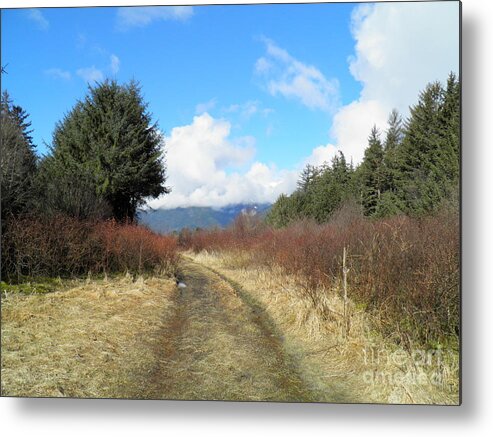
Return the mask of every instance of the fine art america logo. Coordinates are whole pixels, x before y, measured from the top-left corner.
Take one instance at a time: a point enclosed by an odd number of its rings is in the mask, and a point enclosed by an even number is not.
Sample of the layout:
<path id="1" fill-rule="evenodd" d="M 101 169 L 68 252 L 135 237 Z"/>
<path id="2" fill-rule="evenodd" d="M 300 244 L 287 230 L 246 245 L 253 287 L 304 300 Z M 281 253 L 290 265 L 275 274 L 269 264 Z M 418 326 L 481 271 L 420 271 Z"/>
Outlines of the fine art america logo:
<path id="1" fill-rule="evenodd" d="M 383 350 L 376 347 L 368 347 L 362 349 L 363 360 L 366 370 L 361 373 L 364 383 L 372 385 L 422 385 L 420 386 L 431 385 L 443 387 L 446 385 L 445 377 L 449 376 L 445 374 L 444 369 L 448 369 L 446 373 L 454 373 L 458 371 L 459 364 L 452 351 L 440 349 L 413 349 L 409 352 L 401 349 L 393 351 Z M 447 366 L 443 365 L 447 362 Z"/>

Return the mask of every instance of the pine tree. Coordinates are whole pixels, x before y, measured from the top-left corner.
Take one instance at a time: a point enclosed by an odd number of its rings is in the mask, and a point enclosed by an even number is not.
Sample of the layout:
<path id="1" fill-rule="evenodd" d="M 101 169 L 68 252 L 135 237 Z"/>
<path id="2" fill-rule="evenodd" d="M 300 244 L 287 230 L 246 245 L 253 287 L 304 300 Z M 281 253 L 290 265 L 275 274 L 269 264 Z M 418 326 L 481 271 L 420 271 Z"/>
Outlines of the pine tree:
<path id="1" fill-rule="evenodd" d="M 451 75 L 446 91 L 439 82 L 429 84 L 421 94 L 418 103 L 411 108 L 411 115 L 406 127 L 405 136 L 397 157 L 398 177 L 397 183 L 399 196 L 405 205 L 406 212 L 419 215 L 431 212 L 439 207 L 455 188 L 458 182 L 459 169 L 459 85 L 454 75 Z"/>
<path id="2" fill-rule="evenodd" d="M 321 170 L 317 167 L 310 164 L 307 164 L 302 171 L 300 175 L 299 179 L 297 183 L 298 191 L 307 192 L 316 179 L 320 174 Z"/>
<path id="3" fill-rule="evenodd" d="M 293 219 L 295 215 L 294 212 L 293 203 L 290 198 L 290 197 L 282 193 L 269 211 L 266 217 L 266 222 L 272 226 L 278 228 L 287 226 Z"/>
<path id="4" fill-rule="evenodd" d="M 380 139 L 380 134 L 375 125 L 371 131 L 368 141 L 368 146 L 365 151 L 364 158 L 359 169 L 359 178 L 361 186 L 361 197 L 364 210 L 366 215 L 370 216 L 375 214 L 380 200 L 384 190 L 385 175 L 384 166 L 384 149 Z"/>
<path id="5" fill-rule="evenodd" d="M 29 116 L 21 107 L 14 104 L 6 90 L 1 97 L 0 141 L 1 145 L 0 158 L 1 186 L 1 213 L 2 223 L 10 217 L 26 211 L 32 198 L 31 187 L 36 171 L 37 160 L 30 130 Z"/>
<path id="6" fill-rule="evenodd" d="M 390 114 L 388 119 L 388 123 L 389 127 L 386 133 L 386 138 L 384 144 L 384 149 L 386 153 L 395 150 L 402 142 L 404 135 L 404 130 L 403 126 L 402 117 L 396 109 L 393 109 Z"/>
<path id="7" fill-rule="evenodd" d="M 85 175 L 86 181 L 93 180 L 95 193 L 110 205 L 113 217 L 119 220 L 134 220 L 138 207 L 144 204 L 147 197 L 155 197 L 170 192 L 164 185 L 166 178 L 162 147 L 162 137 L 143 100 L 140 88 L 136 82 L 121 86 L 114 81 L 106 81 L 89 89 L 87 97 L 76 105 L 56 127 L 54 132 L 52 153 L 55 164 L 78 174 Z"/>
<path id="8" fill-rule="evenodd" d="M 436 159 L 441 172 L 444 183 L 452 189 L 459 184 L 460 170 L 460 83 L 455 74 L 451 73 L 448 78 L 447 85 L 444 96 L 443 108 L 440 115 L 441 133 L 441 146 L 438 151 Z"/>
<path id="9" fill-rule="evenodd" d="M 396 194 L 397 189 L 396 182 L 398 178 L 398 170 L 396 164 L 396 158 L 404 136 L 404 130 L 402 118 L 398 111 L 395 108 L 390 114 L 388 120 L 388 127 L 383 145 L 383 151 L 382 184 L 380 197 L 373 215 L 377 217 L 383 217 L 395 215 L 401 213 L 404 207 L 402 202 Z"/>
<path id="10" fill-rule="evenodd" d="M 309 203 L 303 212 L 303 216 L 315 219 L 319 223 L 327 221 L 335 210 L 339 207 L 342 202 L 351 196 L 351 184 L 352 168 L 347 162 L 343 153 L 340 150 L 338 154 L 334 157 L 329 165 L 325 165 L 319 168 L 318 175 L 314 180 L 307 194 L 309 197 Z"/>

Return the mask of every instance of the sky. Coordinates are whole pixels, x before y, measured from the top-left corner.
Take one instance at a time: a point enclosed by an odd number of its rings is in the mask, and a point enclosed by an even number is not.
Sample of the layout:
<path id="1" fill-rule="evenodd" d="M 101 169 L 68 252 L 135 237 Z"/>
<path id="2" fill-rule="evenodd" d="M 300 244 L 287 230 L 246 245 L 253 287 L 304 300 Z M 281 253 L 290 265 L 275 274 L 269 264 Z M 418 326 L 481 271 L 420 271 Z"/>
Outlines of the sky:
<path id="1" fill-rule="evenodd" d="M 163 135 L 163 145 L 171 194 L 149 200 L 148 205 L 154 208 L 197 206 L 223 207 L 230 204 L 274 202 L 281 193 L 290 194 L 295 188 L 300 170 L 307 164 L 318 165 L 328 162 L 340 151 L 356 165 L 362 160 L 372 125 L 385 132 L 389 112 L 395 107 L 405 117 L 428 82 L 445 81 L 450 71 L 459 73 L 459 2 L 432 2 L 193 6 L 9 9 L 2 10 L 1 62 L 8 72 L 2 76 L 2 90 L 7 89 L 14 101 L 29 113 L 38 155 L 48 154 L 54 126 L 87 92 L 88 86 L 109 78 L 124 83 L 134 79 L 140 83 L 144 98 Z"/>

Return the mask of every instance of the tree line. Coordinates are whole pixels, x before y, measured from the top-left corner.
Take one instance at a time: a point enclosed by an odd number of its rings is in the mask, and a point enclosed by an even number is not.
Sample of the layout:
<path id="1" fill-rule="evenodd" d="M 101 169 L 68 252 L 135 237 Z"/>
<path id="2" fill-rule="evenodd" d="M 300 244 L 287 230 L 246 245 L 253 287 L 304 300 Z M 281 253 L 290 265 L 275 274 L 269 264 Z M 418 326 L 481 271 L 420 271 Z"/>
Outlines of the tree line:
<path id="1" fill-rule="evenodd" d="M 37 156 L 28 113 L 13 102 L 7 91 L 2 92 L 1 103 L 1 207 L 2 229 L 13 219 L 26 213 L 42 216 L 66 215 L 78 219 L 94 219 L 113 218 L 120 222 L 135 220 L 138 207 L 144 204 L 147 198 L 170 192 L 165 185 L 166 171 L 163 150 L 163 138 L 144 101 L 139 84 L 135 81 L 125 84 L 107 80 L 90 87 L 84 99 L 78 101 L 70 111 L 56 124 L 48 154 L 42 157 Z"/>
<path id="2" fill-rule="evenodd" d="M 297 220 L 308 218 L 321 223 L 328 221 L 332 214 L 344 204 L 354 204 L 368 217 L 379 218 L 402 214 L 413 216 L 421 216 L 432 213 L 448 204 L 458 209 L 460 169 L 460 80 L 451 72 L 445 86 L 438 82 L 429 83 L 420 94 L 417 103 L 410 108 L 410 115 L 406 121 L 395 109 L 389 114 L 387 131 L 383 134 L 374 126 L 370 133 L 362 162 L 356 167 L 348 161 L 341 151 L 331 161 L 320 166 L 307 165 L 301 173 L 296 190 L 290 195 L 280 195 L 267 216 L 267 222 L 276 227 L 282 227 Z"/>

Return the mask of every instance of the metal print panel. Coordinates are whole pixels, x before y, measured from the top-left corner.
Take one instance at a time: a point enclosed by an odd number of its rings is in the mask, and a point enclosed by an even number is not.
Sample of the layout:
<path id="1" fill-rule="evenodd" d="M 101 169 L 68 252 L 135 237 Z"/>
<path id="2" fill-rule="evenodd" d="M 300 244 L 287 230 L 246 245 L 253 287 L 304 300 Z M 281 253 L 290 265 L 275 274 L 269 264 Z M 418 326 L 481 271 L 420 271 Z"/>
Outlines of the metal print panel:
<path id="1" fill-rule="evenodd" d="M 2 396 L 401 404 L 460 405 L 460 153 L 461 147 L 460 2 L 341 3 L 2 9 L 1 91 L 1 384 Z"/>

